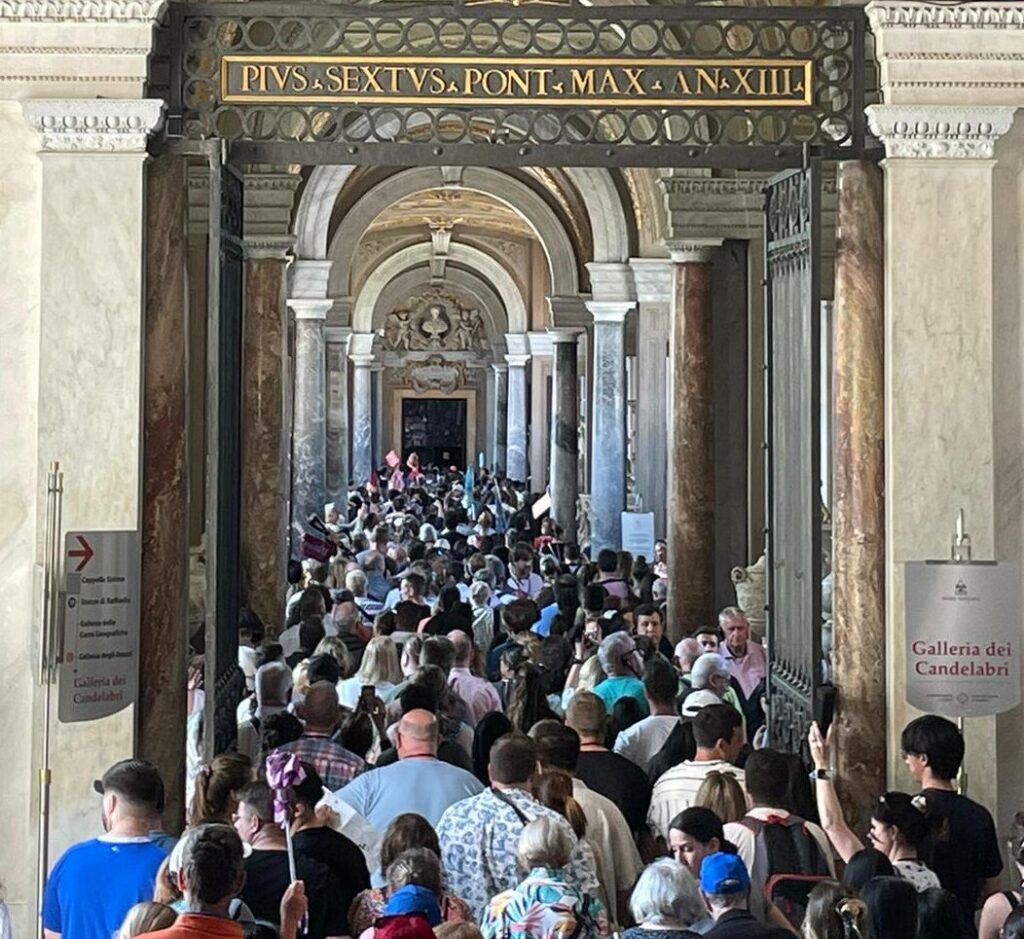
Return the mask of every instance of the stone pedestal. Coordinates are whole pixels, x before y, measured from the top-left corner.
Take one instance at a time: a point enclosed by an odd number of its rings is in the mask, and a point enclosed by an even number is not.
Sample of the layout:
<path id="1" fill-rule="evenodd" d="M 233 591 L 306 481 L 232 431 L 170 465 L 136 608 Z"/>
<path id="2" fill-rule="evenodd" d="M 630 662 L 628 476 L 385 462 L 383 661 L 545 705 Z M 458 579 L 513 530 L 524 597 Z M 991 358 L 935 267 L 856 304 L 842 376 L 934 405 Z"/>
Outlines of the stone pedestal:
<path id="1" fill-rule="evenodd" d="M 632 301 L 588 301 L 587 306 L 593 318 L 594 346 L 592 421 L 591 503 L 592 507 L 591 556 L 595 558 L 602 548 L 619 550 L 621 546 L 621 514 L 626 508 L 626 420 L 625 319 L 635 305 Z"/>
<path id="2" fill-rule="evenodd" d="M 181 733 L 187 709 L 186 690 L 188 595 L 188 566 L 187 383 L 186 360 L 188 322 L 186 276 L 186 159 L 181 156 L 162 156 L 151 159 L 146 169 L 145 322 L 143 393 L 143 463 L 141 629 L 139 655 L 138 755 L 158 766 L 168 794 L 163 818 L 168 831 L 177 831 L 184 825 L 184 791 L 185 755 Z"/>
<path id="3" fill-rule="evenodd" d="M 507 464 L 506 458 L 507 436 L 508 390 L 508 366 L 504 364 L 492 364 L 494 377 L 492 403 L 491 401 L 494 439 L 494 444 L 491 456 L 492 468 L 495 472 L 505 472 Z"/>
<path id="4" fill-rule="evenodd" d="M 266 626 L 276 627 L 282 619 L 285 587 L 288 541 L 288 439 L 285 422 L 285 393 L 288 374 L 285 292 L 285 271 L 291 238 L 283 238 L 274 243 L 246 239 L 244 331 L 243 336 L 243 385 L 241 451 L 242 481 L 241 550 L 242 601 L 257 614 Z"/>
<path id="5" fill-rule="evenodd" d="M 306 521 L 309 515 L 322 513 L 326 495 L 325 348 L 325 319 L 332 305 L 330 299 L 288 299 L 288 305 L 295 316 L 294 386 L 292 460 L 292 551 L 297 557 L 298 544 L 302 533 L 307 530 Z"/>
<path id="6" fill-rule="evenodd" d="M 669 437 L 668 514 L 669 609 L 668 634 L 673 641 L 714 620 L 714 476 L 713 451 L 711 331 L 712 310 L 711 261 L 712 244 L 692 244 L 673 249 L 675 283 L 673 298 L 670 375 L 673 418 Z"/>
<path id="7" fill-rule="evenodd" d="M 373 433 L 372 368 L 374 358 L 372 353 L 357 353 L 349 354 L 353 365 L 352 402 L 352 443 L 353 465 L 352 478 L 355 485 L 363 485 L 368 481 L 373 468 Z"/>
<path id="8" fill-rule="evenodd" d="M 506 356 L 508 371 L 507 437 L 506 448 L 506 470 L 508 478 L 514 481 L 525 482 L 529 475 L 527 453 L 527 390 L 526 367 L 530 359 L 528 355 L 511 354 Z"/>
<path id="9" fill-rule="evenodd" d="M 886 669 L 885 648 L 884 403 L 884 321 L 883 172 L 875 163 L 851 162 L 840 163 L 835 308 L 835 361 L 834 384 L 836 431 L 834 474 L 833 551 L 834 680 L 839 697 L 835 724 L 838 780 L 849 820 L 860 819 L 885 788 L 886 739 L 884 734 Z"/>
<path id="10" fill-rule="evenodd" d="M 553 345 L 552 406 L 550 448 L 550 475 L 551 517 L 563 529 L 568 540 L 575 539 L 577 501 L 579 489 L 578 476 L 578 388 L 577 343 L 579 329 L 549 329 Z"/>
<path id="11" fill-rule="evenodd" d="M 326 469 L 327 495 L 329 500 L 346 504 L 350 475 L 349 421 L 349 384 L 348 347 L 350 332 L 349 328 L 328 326 L 325 331 L 327 355 L 327 381 L 326 432 L 327 446 Z"/>

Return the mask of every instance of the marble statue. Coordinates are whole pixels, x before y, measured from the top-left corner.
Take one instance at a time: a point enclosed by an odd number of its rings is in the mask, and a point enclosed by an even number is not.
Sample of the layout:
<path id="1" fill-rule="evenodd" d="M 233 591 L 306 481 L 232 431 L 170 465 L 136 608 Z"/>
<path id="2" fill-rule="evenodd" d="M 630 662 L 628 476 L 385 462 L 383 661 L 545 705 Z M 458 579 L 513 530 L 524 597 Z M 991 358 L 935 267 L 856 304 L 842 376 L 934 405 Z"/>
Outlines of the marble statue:
<path id="1" fill-rule="evenodd" d="M 731 577 L 736 592 L 737 604 L 746 615 L 752 631 L 758 639 L 764 636 L 766 623 L 765 605 L 766 601 L 766 590 L 765 555 L 761 556 L 755 563 L 748 567 L 734 567 L 731 572 Z"/>
<path id="2" fill-rule="evenodd" d="M 478 309 L 468 309 L 459 311 L 455 337 L 455 348 L 461 351 L 468 351 L 473 349 L 481 335 L 482 329 L 482 321 Z"/>

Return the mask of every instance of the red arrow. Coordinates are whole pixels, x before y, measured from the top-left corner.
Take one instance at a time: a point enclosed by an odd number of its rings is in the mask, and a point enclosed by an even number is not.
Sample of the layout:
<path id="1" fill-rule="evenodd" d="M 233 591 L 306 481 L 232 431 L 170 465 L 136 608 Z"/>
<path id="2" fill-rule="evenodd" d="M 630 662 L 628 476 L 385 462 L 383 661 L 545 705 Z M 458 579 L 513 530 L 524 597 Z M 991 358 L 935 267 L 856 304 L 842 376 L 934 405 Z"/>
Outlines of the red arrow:
<path id="1" fill-rule="evenodd" d="M 81 572 L 95 553 L 88 541 L 82 535 L 75 535 L 81 546 L 82 550 L 73 550 L 68 552 L 68 556 L 82 558 L 75 570 L 76 573 Z"/>

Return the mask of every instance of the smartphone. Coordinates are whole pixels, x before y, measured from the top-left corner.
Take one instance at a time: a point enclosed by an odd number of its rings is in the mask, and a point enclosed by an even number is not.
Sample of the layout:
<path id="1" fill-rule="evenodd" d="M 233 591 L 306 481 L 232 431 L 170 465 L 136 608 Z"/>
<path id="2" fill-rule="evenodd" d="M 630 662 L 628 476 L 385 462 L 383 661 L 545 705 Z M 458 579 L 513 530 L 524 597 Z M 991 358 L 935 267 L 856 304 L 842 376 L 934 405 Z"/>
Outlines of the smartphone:
<path id="1" fill-rule="evenodd" d="M 374 685 L 363 685 L 361 688 L 358 705 L 358 709 L 369 713 L 373 711 L 376 699 L 376 690 Z"/>

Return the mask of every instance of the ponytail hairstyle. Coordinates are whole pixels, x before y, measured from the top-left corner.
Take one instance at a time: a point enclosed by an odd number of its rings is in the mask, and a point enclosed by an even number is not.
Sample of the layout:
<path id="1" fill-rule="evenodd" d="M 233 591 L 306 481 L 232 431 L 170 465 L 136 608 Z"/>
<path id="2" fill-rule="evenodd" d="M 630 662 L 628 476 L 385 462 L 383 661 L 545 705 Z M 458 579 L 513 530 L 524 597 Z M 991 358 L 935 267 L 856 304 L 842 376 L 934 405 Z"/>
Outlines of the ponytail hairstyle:
<path id="1" fill-rule="evenodd" d="M 533 795 L 540 803 L 557 812 L 567 820 L 578 838 L 585 837 L 587 825 L 586 818 L 582 808 L 573 796 L 573 785 L 571 777 L 566 773 L 559 770 L 547 770 L 534 778 L 532 786 Z"/>
<path id="2" fill-rule="evenodd" d="M 825 880 L 816 885 L 809 895 L 804 922 L 800 934 L 803 939 L 866 939 L 868 915 L 866 905 L 848 888 L 834 880 Z"/>
<path id="3" fill-rule="evenodd" d="M 232 814 L 236 807 L 235 793 L 253 780 L 253 766 L 246 754 L 227 752 L 216 756 L 211 763 L 202 765 L 196 778 L 194 794 L 188 810 L 188 822 L 192 826 L 207 822 L 219 822 L 230 825 Z"/>

